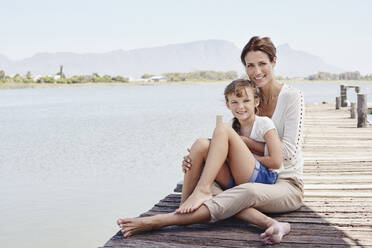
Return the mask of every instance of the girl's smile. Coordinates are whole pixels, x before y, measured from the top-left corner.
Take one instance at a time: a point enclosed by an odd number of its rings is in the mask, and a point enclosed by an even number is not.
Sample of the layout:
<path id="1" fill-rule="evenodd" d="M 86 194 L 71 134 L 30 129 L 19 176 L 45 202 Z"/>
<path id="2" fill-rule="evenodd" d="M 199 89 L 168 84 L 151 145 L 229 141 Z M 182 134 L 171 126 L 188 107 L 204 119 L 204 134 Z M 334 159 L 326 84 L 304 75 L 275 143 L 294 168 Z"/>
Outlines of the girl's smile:
<path id="1" fill-rule="evenodd" d="M 255 110 L 255 109 L 258 105 L 259 101 L 258 99 L 254 97 L 254 95 L 252 91 L 248 89 L 244 91 L 246 92 L 242 95 L 244 96 L 239 97 L 234 94 L 232 94 L 228 95 L 228 99 L 227 106 L 231 111 L 234 116 L 235 117 L 240 121 L 238 122 L 242 122 L 250 120 L 254 120 Z"/>

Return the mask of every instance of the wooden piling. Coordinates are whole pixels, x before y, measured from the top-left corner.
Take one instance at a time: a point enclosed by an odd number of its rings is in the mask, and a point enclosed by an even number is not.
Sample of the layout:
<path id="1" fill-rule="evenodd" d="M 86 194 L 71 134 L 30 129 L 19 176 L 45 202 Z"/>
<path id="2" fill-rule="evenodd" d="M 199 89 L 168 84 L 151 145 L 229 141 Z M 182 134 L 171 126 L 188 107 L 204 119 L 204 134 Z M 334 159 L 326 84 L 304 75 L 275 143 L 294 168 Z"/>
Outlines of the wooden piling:
<path id="1" fill-rule="evenodd" d="M 341 103 L 341 97 L 336 97 L 336 110 L 340 109 Z"/>
<path id="2" fill-rule="evenodd" d="M 216 118 L 216 125 L 220 123 L 223 123 L 223 115 L 217 115 Z"/>
<path id="3" fill-rule="evenodd" d="M 357 126 L 358 128 L 367 127 L 367 95 L 365 94 L 358 94 L 357 99 L 357 103 L 358 121 Z"/>
<path id="4" fill-rule="evenodd" d="M 352 102 L 350 108 L 350 118 L 355 119 L 356 117 L 356 103 Z"/>
<path id="5" fill-rule="evenodd" d="M 347 97 L 347 87 L 343 84 L 341 84 L 340 87 L 340 106 L 342 107 L 346 107 L 347 105 L 347 101 L 346 103 Z M 336 109 L 338 109 L 337 107 Z"/>

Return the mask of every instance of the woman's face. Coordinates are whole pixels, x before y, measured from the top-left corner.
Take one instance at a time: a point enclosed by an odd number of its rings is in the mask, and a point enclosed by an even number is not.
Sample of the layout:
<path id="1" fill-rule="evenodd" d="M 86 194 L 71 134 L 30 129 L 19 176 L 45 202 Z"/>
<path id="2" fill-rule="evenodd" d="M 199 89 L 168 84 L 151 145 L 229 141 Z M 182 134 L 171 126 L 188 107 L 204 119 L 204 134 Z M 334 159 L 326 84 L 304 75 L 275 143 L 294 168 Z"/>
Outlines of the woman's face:
<path id="1" fill-rule="evenodd" d="M 255 83 L 257 87 L 262 87 L 266 85 L 273 80 L 274 76 L 273 73 L 273 69 L 275 66 L 276 62 L 276 58 L 271 62 L 268 55 L 265 53 L 261 51 L 251 51 L 246 54 L 245 58 L 246 68 L 246 72 L 251 81 Z"/>

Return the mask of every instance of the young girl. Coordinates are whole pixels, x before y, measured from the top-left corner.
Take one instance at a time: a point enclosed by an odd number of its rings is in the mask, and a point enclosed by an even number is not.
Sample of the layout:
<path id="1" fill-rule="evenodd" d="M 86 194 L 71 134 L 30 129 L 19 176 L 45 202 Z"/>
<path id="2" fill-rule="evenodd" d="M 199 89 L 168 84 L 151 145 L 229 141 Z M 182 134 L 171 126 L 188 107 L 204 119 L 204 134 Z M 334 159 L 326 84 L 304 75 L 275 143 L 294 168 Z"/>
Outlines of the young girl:
<path id="1" fill-rule="evenodd" d="M 215 130 L 211 141 L 200 139 L 195 142 L 191 149 L 190 156 L 193 156 L 193 168 L 185 173 L 184 182 L 180 207 L 175 212 L 181 214 L 192 212 L 199 208 L 204 202 L 212 197 L 211 187 L 214 181 L 217 181 L 225 190 L 241 184 L 251 182 L 269 184 L 275 184 L 277 177 L 277 172 L 271 170 L 280 169 L 282 162 L 282 145 L 273 123 L 269 117 L 256 116 L 257 108 L 260 102 L 256 87 L 250 81 L 238 79 L 234 81 L 227 86 L 224 93 L 227 107 L 230 109 L 234 117 L 232 125 L 222 124 L 218 124 Z M 252 140 L 262 142 L 262 146 L 267 145 L 267 149 L 262 156 L 255 156 L 248 148 L 246 143 Z"/>

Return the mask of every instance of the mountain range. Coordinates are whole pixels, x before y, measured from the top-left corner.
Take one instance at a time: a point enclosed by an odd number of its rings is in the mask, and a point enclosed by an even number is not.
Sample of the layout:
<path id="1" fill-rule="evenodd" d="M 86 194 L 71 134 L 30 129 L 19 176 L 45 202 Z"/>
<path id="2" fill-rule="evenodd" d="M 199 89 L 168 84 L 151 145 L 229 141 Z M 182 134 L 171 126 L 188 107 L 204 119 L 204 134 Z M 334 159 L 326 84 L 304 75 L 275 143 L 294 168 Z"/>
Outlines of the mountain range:
<path id="1" fill-rule="evenodd" d="M 0 70 L 4 70 L 7 75 L 19 73 L 24 74 L 31 70 L 32 75 L 45 75 L 58 73 L 60 64 L 64 66 L 64 73 L 69 76 L 76 75 L 85 75 L 96 73 L 101 75 L 108 74 L 113 76 L 120 75 L 130 77 L 139 77 L 145 73 L 158 75 L 167 72 L 189 72 L 201 70 L 227 71 L 232 70 L 237 71 L 239 75 L 244 74 L 244 68 L 240 61 L 240 54 L 241 50 L 233 42 L 222 40 L 206 40 L 186 43 L 168 45 L 159 47 L 145 48 L 130 50 L 126 51 L 122 50 L 117 50 L 104 53 L 76 53 L 68 52 L 46 53 L 38 53 L 31 57 L 19 60 L 10 60 L 5 56 L 0 54 Z M 344 70 L 328 64 L 319 57 L 306 52 L 293 49 L 286 43 L 277 47 L 277 53 L 278 61 L 275 70 L 276 75 L 291 77 L 302 77 L 322 71 L 334 73 L 344 72 Z"/>

